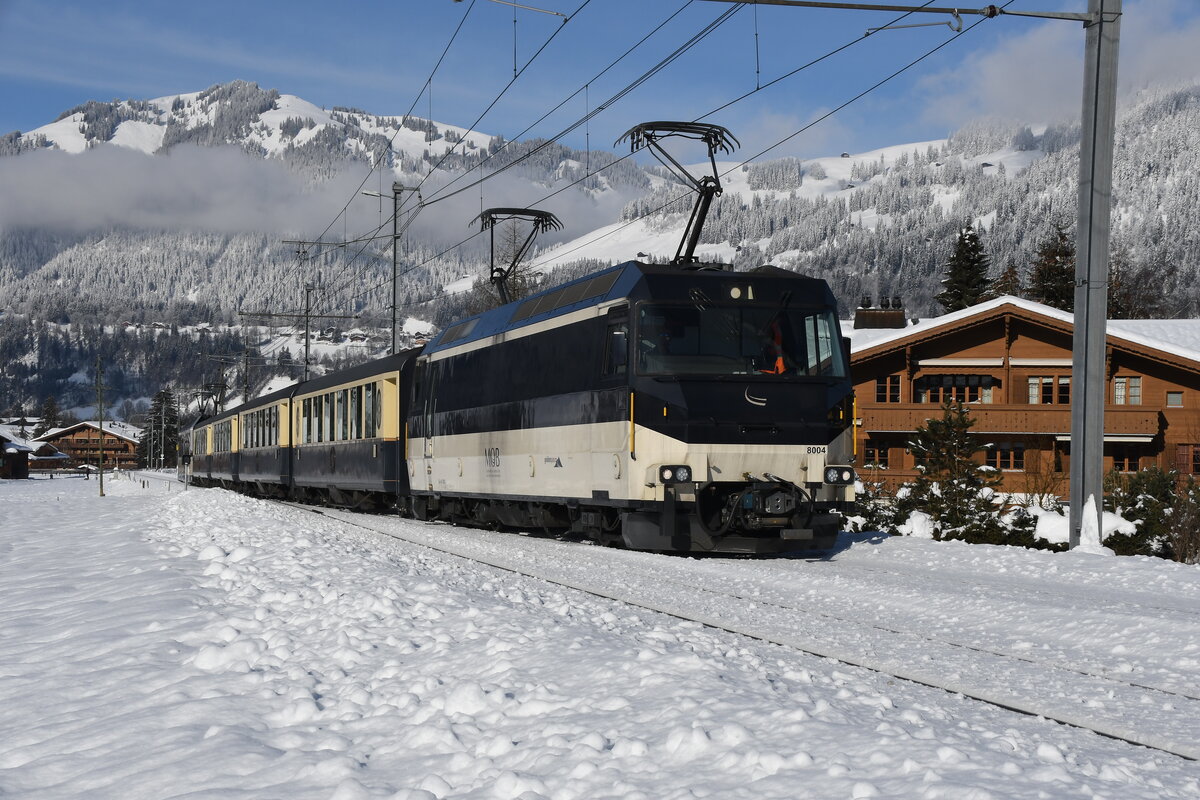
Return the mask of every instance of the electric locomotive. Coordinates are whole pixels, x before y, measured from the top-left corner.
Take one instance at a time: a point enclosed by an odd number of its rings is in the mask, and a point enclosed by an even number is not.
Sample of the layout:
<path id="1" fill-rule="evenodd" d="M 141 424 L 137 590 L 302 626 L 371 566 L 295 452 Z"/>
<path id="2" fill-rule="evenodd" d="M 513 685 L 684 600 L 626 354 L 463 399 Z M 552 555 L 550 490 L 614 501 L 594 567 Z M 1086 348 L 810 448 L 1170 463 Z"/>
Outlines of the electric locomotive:
<path id="1" fill-rule="evenodd" d="M 770 266 L 744 273 L 629 262 L 459 322 L 431 341 L 417 358 L 406 428 L 407 508 L 417 518 L 575 532 L 601 542 L 648 550 L 759 553 L 831 547 L 842 522 L 840 514 L 853 499 L 851 392 L 846 343 L 840 334 L 834 299 L 826 283 Z"/>

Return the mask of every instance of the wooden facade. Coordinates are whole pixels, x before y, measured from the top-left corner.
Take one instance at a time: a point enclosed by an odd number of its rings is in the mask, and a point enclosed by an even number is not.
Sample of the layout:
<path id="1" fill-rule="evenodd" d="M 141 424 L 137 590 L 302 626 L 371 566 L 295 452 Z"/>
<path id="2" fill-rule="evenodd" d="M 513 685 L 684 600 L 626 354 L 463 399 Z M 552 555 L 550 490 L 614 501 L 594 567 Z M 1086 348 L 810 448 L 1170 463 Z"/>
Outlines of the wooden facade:
<path id="1" fill-rule="evenodd" d="M 101 453 L 103 451 L 104 466 L 108 468 L 129 469 L 137 466 L 136 447 L 141 430 L 122 423 L 105 422 L 102 443 L 99 422 L 88 421 L 46 434 L 36 440 L 50 443 L 71 458 L 71 466 L 85 465 L 98 466 Z"/>
<path id="2" fill-rule="evenodd" d="M 969 405 L 975 436 L 992 446 L 979 458 L 1001 471 L 1006 492 L 1065 495 L 1069 492 L 1073 315 L 1031 301 L 1006 297 L 895 330 L 861 329 L 852 332 L 852 367 L 857 399 L 857 462 L 863 477 L 894 487 L 917 476 L 916 464 L 906 445 L 915 430 L 931 417 L 940 417 L 942 401 L 953 398 Z M 1169 339 L 1173 330 L 1200 333 L 1200 321 L 1110 322 L 1107 337 L 1104 469 L 1130 472 L 1153 466 L 1200 474 L 1200 354 Z"/>

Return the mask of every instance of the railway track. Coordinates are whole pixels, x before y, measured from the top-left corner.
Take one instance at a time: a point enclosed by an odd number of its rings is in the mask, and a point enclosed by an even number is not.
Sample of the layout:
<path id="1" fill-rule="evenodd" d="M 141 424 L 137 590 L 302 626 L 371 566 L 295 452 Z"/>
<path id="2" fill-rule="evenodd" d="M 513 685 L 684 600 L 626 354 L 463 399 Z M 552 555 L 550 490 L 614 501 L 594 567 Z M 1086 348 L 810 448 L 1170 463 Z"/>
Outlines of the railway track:
<path id="1" fill-rule="evenodd" d="M 382 535 L 597 596 L 920 684 L 954 693 L 1012 711 L 1040 717 L 1191 760 L 1200 760 L 1200 692 L 1123 679 L 1119 676 L 911 630 L 854 617 L 814 611 L 729 580 L 717 587 L 707 569 L 697 576 L 694 561 L 650 558 L 642 554 L 578 546 L 579 558 L 561 559 L 562 543 L 553 540 L 522 538 L 522 546 L 514 547 L 514 534 L 467 533 L 438 523 L 416 527 L 408 521 L 289 503 L 293 507 L 326 516 L 375 535 Z"/>

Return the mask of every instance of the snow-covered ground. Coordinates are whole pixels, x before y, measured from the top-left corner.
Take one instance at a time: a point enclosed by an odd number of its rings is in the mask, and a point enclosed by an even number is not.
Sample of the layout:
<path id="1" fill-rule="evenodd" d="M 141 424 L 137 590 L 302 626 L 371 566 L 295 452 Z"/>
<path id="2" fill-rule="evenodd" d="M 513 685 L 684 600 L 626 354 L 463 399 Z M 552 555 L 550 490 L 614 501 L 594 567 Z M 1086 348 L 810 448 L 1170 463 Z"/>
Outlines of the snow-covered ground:
<path id="1" fill-rule="evenodd" d="M 0 482 L 0 797 L 441 798 L 1192 798 L 1200 796 L 1200 769 L 1189 761 L 873 672 L 610 601 L 346 526 L 334 519 L 217 490 L 184 490 L 166 480 L 107 480 L 103 499 L 93 479 Z M 627 589 L 652 588 L 683 604 L 709 587 L 733 587 L 765 610 L 783 604 L 881 626 L 877 647 L 886 648 L 885 627 L 1027 656 L 1026 682 L 1038 684 L 1044 663 L 1058 662 L 1195 693 L 1200 667 L 1200 569 L 1149 559 L 1058 554 L 907 538 L 849 537 L 830 559 L 682 559 L 375 518 L 412 538 L 442 538 L 528 557 L 569 573 L 583 561 L 618 566 L 591 578 Z M 1148 704 L 1139 721 L 1153 727 L 1186 701 Z"/>

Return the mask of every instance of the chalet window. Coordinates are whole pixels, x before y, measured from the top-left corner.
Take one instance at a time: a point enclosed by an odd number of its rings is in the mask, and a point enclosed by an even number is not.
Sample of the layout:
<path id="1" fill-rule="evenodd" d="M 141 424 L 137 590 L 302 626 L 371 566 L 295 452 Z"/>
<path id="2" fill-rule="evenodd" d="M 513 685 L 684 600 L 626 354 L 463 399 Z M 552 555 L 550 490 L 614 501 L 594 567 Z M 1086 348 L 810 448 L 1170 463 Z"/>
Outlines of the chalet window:
<path id="1" fill-rule="evenodd" d="M 1167 407 L 1183 407 L 1183 391 L 1168 391 L 1166 394 L 1166 403 Z"/>
<path id="2" fill-rule="evenodd" d="M 864 445 L 863 456 L 863 460 L 864 466 L 885 469 L 889 468 L 889 451 L 888 446 L 873 442 L 869 442 Z"/>
<path id="3" fill-rule="evenodd" d="M 1028 378 L 1028 403 L 1033 404 L 1070 404 L 1070 376 L 1035 376 Z"/>
<path id="4" fill-rule="evenodd" d="M 1000 442 L 988 449 L 985 460 L 987 465 L 993 468 L 1003 470 L 1024 470 L 1024 443 Z"/>
<path id="5" fill-rule="evenodd" d="M 1200 444 L 1183 444 L 1177 446 L 1176 463 L 1176 469 L 1183 474 L 1200 474 Z"/>
<path id="6" fill-rule="evenodd" d="M 1113 401 L 1114 405 L 1141 405 L 1141 377 L 1133 376 L 1119 376 L 1114 378 Z"/>
<path id="7" fill-rule="evenodd" d="M 991 375 L 934 375 L 924 376 L 917 381 L 916 386 L 919 402 L 939 404 L 952 400 L 961 403 L 993 403 L 993 389 L 1000 382 Z"/>
<path id="8" fill-rule="evenodd" d="M 1134 472 L 1138 471 L 1139 467 L 1140 448 L 1130 445 L 1113 445 L 1112 448 L 1113 469 L 1118 472 Z"/>
<path id="9" fill-rule="evenodd" d="M 881 403 L 900 403 L 900 375 L 890 375 L 876 378 L 876 402 Z"/>

